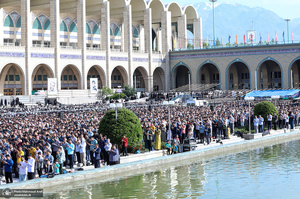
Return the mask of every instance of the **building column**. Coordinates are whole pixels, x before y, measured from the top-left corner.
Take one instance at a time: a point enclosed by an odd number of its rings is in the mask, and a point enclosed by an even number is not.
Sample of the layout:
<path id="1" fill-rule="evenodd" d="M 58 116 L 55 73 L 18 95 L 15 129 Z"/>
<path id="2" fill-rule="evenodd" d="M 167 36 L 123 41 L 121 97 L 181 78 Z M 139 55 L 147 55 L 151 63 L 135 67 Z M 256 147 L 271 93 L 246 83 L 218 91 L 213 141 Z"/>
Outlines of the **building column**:
<path id="1" fill-rule="evenodd" d="M 55 69 L 54 74 L 54 78 L 57 78 L 57 91 L 61 90 L 61 80 L 60 75 L 61 77 L 60 64 L 60 13 L 59 0 L 50 0 L 50 11 L 51 31 L 51 39 L 50 44 L 53 49 L 54 47 L 54 63 Z"/>
<path id="2" fill-rule="evenodd" d="M 145 53 L 148 53 L 148 61 L 149 67 L 148 69 L 149 73 L 149 77 L 147 78 L 148 90 L 149 88 L 148 92 L 151 92 L 153 89 L 153 85 L 152 66 L 152 17 L 151 8 L 149 8 L 145 10 L 144 15 L 144 26 L 145 44 Z"/>
<path id="3" fill-rule="evenodd" d="M 30 58 L 31 54 L 30 52 L 32 44 L 32 39 L 31 41 L 32 35 L 32 31 L 31 33 L 32 27 L 32 19 L 30 9 L 30 1 L 26 0 L 21 0 L 21 26 L 22 30 L 21 35 L 21 43 L 25 48 L 25 78 L 25 93 L 24 91 L 22 92 L 26 94 L 24 95 L 31 95 L 32 86 L 32 82 L 31 78 L 30 69 L 31 64 L 30 63 Z"/>
<path id="4" fill-rule="evenodd" d="M 194 48 L 198 48 L 203 46 L 202 37 L 202 18 L 196 18 L 198 19 L 194 19 L 193 25 L 194 41 Z"/>
<path id="5" fill-rule="evenodd" d="M 113 71 L 110 71 L 110 55 L 111 51 L 110 46 L 110 2 L 108 1 L 105 2 L 104 1 L 101 9 L 101 49 L 105 51 L 106 51 L 106 86 L 109 88 L 111 88 L 111 72 Z"/>
<path id="6" fill-rule="evenodd" d="M 77 45 L 80 50 L 81 48 L 81 55 L 82 73 L 81 88 L 83 89 L 87 89 L 87 77 L 85 69 L 86 53 L 86 0 L 78 0 L 77 3 L 77 24 L 78 28 L 77 35 Z"/>
<path id="7" fill-rule="evenodd" d="M 125 7 L 123 14 L 124 33 L 124 52 L 128 52 L 128 84 L 133 87 L 133 79 L 132 62 L 132 53 L 133 49 L 132 40 L 133 40 L 132 35 L 132 16 L 131 5 L 129 5 Z"/>
<path id="8" fill-rule="evenodd" d="M 187 39 L 187 27 L 186 14 L 183 14 L 182 16 L 178 18 L 178 36 L 179 48 L 186 48 L 187 46 L 186 37 Z"/>
<path id="9" fill-rule="evenodd" d="M 163 11 L 162 16 L 162 20 L 161 18 L 162 24 L 162 52 L 165 56 L 166 61 L 165 64 L 165 75 L 164 80 L 165 78 L 164 89 L 165 91 L 169 91 L 170 89 L 170 67 L 169 52 L 172 48 L 172 36 L 171 17 L 171 12 L 169 11 Z"/>

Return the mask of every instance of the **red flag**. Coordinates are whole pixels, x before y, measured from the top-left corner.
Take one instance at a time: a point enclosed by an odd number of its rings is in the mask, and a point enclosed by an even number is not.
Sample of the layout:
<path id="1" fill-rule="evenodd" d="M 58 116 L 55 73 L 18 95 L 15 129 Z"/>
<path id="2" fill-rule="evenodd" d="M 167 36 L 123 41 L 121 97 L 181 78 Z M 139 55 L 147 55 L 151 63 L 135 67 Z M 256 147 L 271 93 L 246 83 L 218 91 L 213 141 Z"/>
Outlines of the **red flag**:
<path id="1" fill-rule="evenodd" d="M 246 43 L 245 40 L 245 34 L 243 37 L 244 41 L 244 45 Z"/>
<path id="2" fill-rule="evenodd" d="M 223 44 L 223 40 L 221 35 L 221 47 Z"/>
<path id="3" fill-rule="evenodd" d="M 269 33 L 267 33 L 268 37 L 268 43 L 270 43 Z"/>
<path id="4" fill-rule="evenodd" d="M 278 41 L 277 32 L 275 30 L 276 43 Z"/>
<path id="5" fill-rule="evenodd" d="M 294 39 L 294 34 L 292 30 L 291 34 L 292 32 L 292 42 Z"/>

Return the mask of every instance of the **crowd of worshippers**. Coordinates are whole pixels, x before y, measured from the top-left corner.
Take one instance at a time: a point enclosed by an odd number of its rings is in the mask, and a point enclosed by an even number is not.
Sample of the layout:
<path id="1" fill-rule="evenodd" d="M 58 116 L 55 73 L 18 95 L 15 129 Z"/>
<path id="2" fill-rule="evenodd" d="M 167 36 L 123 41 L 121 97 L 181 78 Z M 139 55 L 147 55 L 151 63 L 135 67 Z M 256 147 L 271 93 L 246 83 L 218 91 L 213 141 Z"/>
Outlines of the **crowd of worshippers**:
<path id="1" fill-rule="evenodd" d="M 1 167 L 8 183 L 12 182 L 13 176 L 21 181 L 27 178 L 31 179 L 37 176 L 42 177 L 47 177 L 57 173 L 61 174 L 65 172 L 64 167 L 72 169 L 74 164 L 79 163 L 83 166 L 92 164 L 96 167 L 100 167 L 101 161 L 107 164 L 111 165 L 119 163 L 119 151 L 116 145 L 122 144 L 123 155 L 128 155 L 126 149 L 128 141 L 125 134 L 120 142 L 111 144 L 107 137 L 98 132 L 98 127 L 100 122 L 107 110 L 103 104 L 92 104 L 88 105 L 77 105 L 76 110 L 82 110 L 76 112 L 73 106 L 69 106 L 59 107 L 55 106 L 39 107 L 28 109 L 26 114 L 4 115 L 0 114 L 0 139 Z M 219 137 L 221 139 L 227 138 L 228 130 L 233 134 L 234 128 L 248 124 L 249 110 L 247 102 L 223 102 L 225 103 L 215 104 L 213 111 L 209 106 L 201 107 L 171 106 L 169 110 L 167 106 L 157 106 L 157 104 L 153 104 L 151 109 L 147 106 L 133 106 L 127 107 L 136 114 L 140 121 L 143 129 L 143 140 L 145 143 L 145 147 L 151 151 L 154 149 L 161 150 L 161 142 L 172 144 L 169 151 L 174 153 L 181 152 L 180 146 L 185 138 L 192 139 L 199 139 L 201 143 L 210 143 L 211 139 Z M 292 128 L 299 123 L 300 114 L 298 105 L 294 105 L 291 101 L 279 101 L 276 107 L 279 113 L 278 117 L 270 115 L 268 117 L 268 121 L 261 121 L 259 116 L 253 115 L 253 105 L 250 114 L 250 122 L 257 126 L 258 132 L 265 124 L 270 129 L 284 128 L 288 127 Z M 63 117 L 60 117 L 56 110 L 70 110 L 65 112 Z"/>

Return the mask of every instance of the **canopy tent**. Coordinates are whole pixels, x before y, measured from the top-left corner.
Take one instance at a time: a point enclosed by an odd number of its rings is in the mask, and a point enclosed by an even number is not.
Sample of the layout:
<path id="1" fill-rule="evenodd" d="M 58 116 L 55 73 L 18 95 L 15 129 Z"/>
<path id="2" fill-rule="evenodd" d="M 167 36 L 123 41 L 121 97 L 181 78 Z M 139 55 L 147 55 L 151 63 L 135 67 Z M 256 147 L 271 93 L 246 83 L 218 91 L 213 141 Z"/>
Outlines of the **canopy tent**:
<path id="1" fill-rule="evenodd" d="M 272 96 L 279 96 L 281 98 L 294 98 L 299 97 L 299 94 L 300 90 L 296 89 L 291 89 L 293 90 L 275 90 L 257 91 L 253 91 L 248 93 L 245 97 L 265 98 L 272 98 Z"/>

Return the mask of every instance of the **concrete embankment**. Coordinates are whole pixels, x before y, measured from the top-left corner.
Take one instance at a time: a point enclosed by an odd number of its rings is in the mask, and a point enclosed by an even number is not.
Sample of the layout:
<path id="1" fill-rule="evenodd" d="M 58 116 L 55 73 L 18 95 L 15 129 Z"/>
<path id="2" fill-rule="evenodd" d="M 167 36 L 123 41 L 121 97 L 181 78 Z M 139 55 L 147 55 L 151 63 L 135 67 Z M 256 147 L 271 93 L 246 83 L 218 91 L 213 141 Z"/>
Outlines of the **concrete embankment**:
<path id="1" fill-rule="evenodd" d="M 278 144 L 294 140 L 300 140 L 300 130 L 291 132 L 278 134 L 258 138 L 253 140 L 245 141 L 242 140 L 238 142 L 208 147 L 197 150 L 184 153 L 180 153 L 175 155 L 156 157 L 149 159 L 136 161 L 98 169 L 94 169 L 72 173 L 56 176 L 50 179 L 37 179 L 29 181 L 14 183 L 13 184 L 1 185 L 1 189 L 9 188 L 14 189 L 44 189 L 44 193 L 51 193 L 61 190 L 73 189 L 88 184 L 94 184 L 103 181 L 111 180 L 124 177 L 162 169 L 172 166 L 181 165 L 187 163 L 203 161 L 230 154 L 241 152 L 266 146 Z"/>

